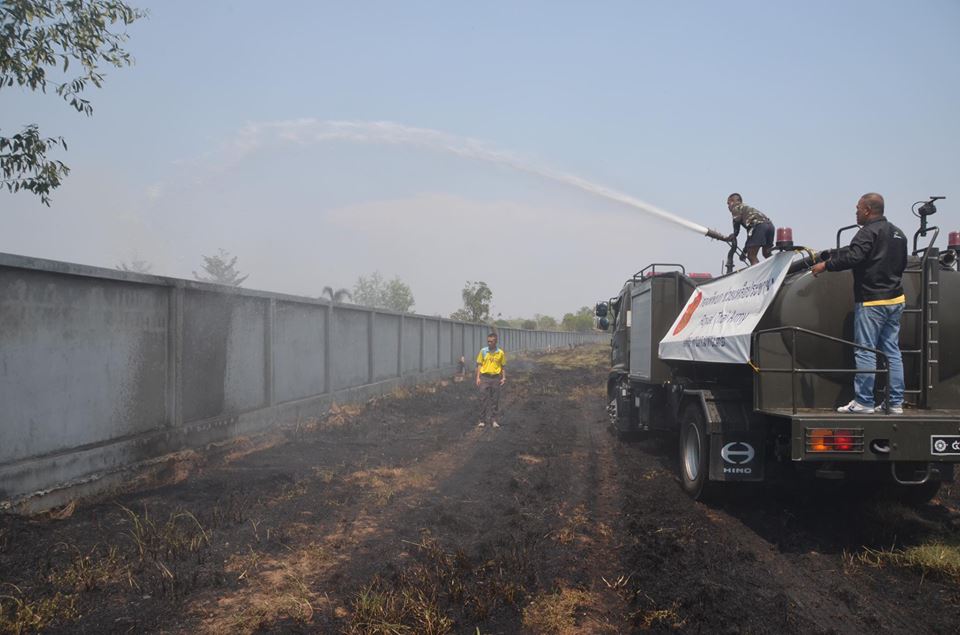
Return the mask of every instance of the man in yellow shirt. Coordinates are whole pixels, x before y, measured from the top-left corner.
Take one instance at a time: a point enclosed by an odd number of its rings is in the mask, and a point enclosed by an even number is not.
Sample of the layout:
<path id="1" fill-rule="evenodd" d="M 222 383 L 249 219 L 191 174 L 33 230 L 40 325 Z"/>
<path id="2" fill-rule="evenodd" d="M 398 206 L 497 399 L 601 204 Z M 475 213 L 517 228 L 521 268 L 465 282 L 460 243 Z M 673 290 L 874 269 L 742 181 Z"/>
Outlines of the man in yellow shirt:
<path id="1" fill-rule="evenodd" d="M 498 339 L 496 333 L 490 333 L 487 337 L 487 346 L 480 351 L 477 356 L 476 384 L 481 392 L 481 413 L 478 427 L 483 428 L 488 420 L 493 427 L 498 428 L 500 390 L 506 379 L 505 374 L 506 354 L 497 344 Z"/>

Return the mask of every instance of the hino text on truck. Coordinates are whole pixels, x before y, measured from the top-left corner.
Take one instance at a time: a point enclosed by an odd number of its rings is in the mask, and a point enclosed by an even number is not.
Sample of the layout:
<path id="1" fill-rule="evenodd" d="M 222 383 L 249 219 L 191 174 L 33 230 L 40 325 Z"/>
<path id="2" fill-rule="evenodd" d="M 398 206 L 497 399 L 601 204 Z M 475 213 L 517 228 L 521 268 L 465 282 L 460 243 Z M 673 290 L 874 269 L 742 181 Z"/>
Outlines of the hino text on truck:
<path id="1" fill-rule="evenodd" d="M 917 503 L 934 497 L 942 481 L 952 480 L 954 463 L 960 462 L 960 273 L 957 269 L 960 232 L 951 232 L 943 252 L 936 245 L 940 229 L 927 225 L 939 196 L 913 206 L 921 225 L 914 235 L 903 282 L 907 301 L 902 320 L 900 340 L 906 383 L 904 414 L 894 416 L 881 406 L 871 415 L 838 414 L 835 408 L 851 400 L 854 364 L 852 275 L 849 271 L 814 278 L 809 270 L 816 261 L 829 259 L 834 250 L 814 251 L 794 245 L 790 229 L 777 229 L 777 254 L 759 264 L 732 273 L 735 244 L 728 255 L 726 276 L 687 273 L 681 264 L 651 264 L 629 278 L 617 296 L 596 306 L 600 329 L 612 329 L 611 367 L 607 387 L 610 413 L 615 431 L 623 437 L 657 430 L 678 435 L 680 475 L 684 489 L 697 500 L 715 494 L 723 482 L 755 482 L 774 478 L 807 477 L 887 484 Z M 877 404 L 884 404 L 887 366 L 884 355 L 877 350 Z M 858 228 L 855 224 L 837 231 L 836 251 L 845 231 Z M 709 229 L 707 236 L 723 240 L 721 234 Z"/>

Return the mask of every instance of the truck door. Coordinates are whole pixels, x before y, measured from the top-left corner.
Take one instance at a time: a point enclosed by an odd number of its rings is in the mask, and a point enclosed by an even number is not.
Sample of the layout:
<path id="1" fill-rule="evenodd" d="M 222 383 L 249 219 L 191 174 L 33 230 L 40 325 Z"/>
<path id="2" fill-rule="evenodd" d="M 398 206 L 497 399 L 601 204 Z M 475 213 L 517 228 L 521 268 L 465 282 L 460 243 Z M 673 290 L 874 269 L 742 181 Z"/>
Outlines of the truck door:
<path id="1" fill-rule="evenodd" d="M 616 318 L 611 342 L 612 348 L 611 362 L 613 370 L 617 371 L 628 372 L 630 347 L 629 330 L 631 320 L 630 301 L 630 285 L 627 285 L 624 289 L 614 305 Z"/>

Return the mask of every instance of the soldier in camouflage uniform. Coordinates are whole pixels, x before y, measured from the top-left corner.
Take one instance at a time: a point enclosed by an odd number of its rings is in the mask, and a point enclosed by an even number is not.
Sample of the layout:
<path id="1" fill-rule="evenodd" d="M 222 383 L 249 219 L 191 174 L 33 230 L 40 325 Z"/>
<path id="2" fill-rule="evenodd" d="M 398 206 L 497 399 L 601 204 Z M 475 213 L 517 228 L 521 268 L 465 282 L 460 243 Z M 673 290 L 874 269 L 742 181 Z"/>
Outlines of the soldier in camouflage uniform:
<path id="1" fill-rule="evenodd" d="M 727 206 L 732 215 L 733 227 L 733 233 L 727 237 L 727 241 L 735 241 L 742 227 L 747 229 L 747 239 L 744 246 L 744 252 L 751 265 L 757 264 L 759 260 L 757 255 L 762 246 L 764 258 L 769 258 L 772 253 L 774 238 L 774 226 L 769 218 L 757 209 L 744 204 L 740 193 L 732 193 L 727 200 Z"/>

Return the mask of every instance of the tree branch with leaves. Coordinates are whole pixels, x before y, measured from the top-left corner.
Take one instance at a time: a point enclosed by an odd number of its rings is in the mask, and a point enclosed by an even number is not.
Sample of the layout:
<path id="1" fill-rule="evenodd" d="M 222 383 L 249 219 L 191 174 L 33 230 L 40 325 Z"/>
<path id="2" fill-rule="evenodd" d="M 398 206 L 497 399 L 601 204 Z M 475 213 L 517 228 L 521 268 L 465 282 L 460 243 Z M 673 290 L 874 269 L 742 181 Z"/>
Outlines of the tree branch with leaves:
<path id="1" fill-rule="evenodd" d="M 126 32 L 115 27 L 126 27 L 147 13 L 117 0 L 3 0 L 0 4 L 0 90 L 17 86 L 46 94 L 49 88 L 77 112 L 90 116 L 93 112 L 92 104 L 82 95 L 89 86 L 100 88 L 105 79 L 101 66 L 123 67 L 133 65 L 133 58 L 123 47 L 128 38 Z M 38 195 L 45 205 L 50 205 L 50 192 L 59 186 L 70 170 L 63 162 L 49 157 L 47 153 L 59 148 L 68 149 L 63 137 L 43 137 L 36 124 L 30 124 L 11 136 L 0 136 L 0 182 L 9 192 L 28 191 Z M 69 76 L 71 66 L 80 68 L 74 76 Z"/>

